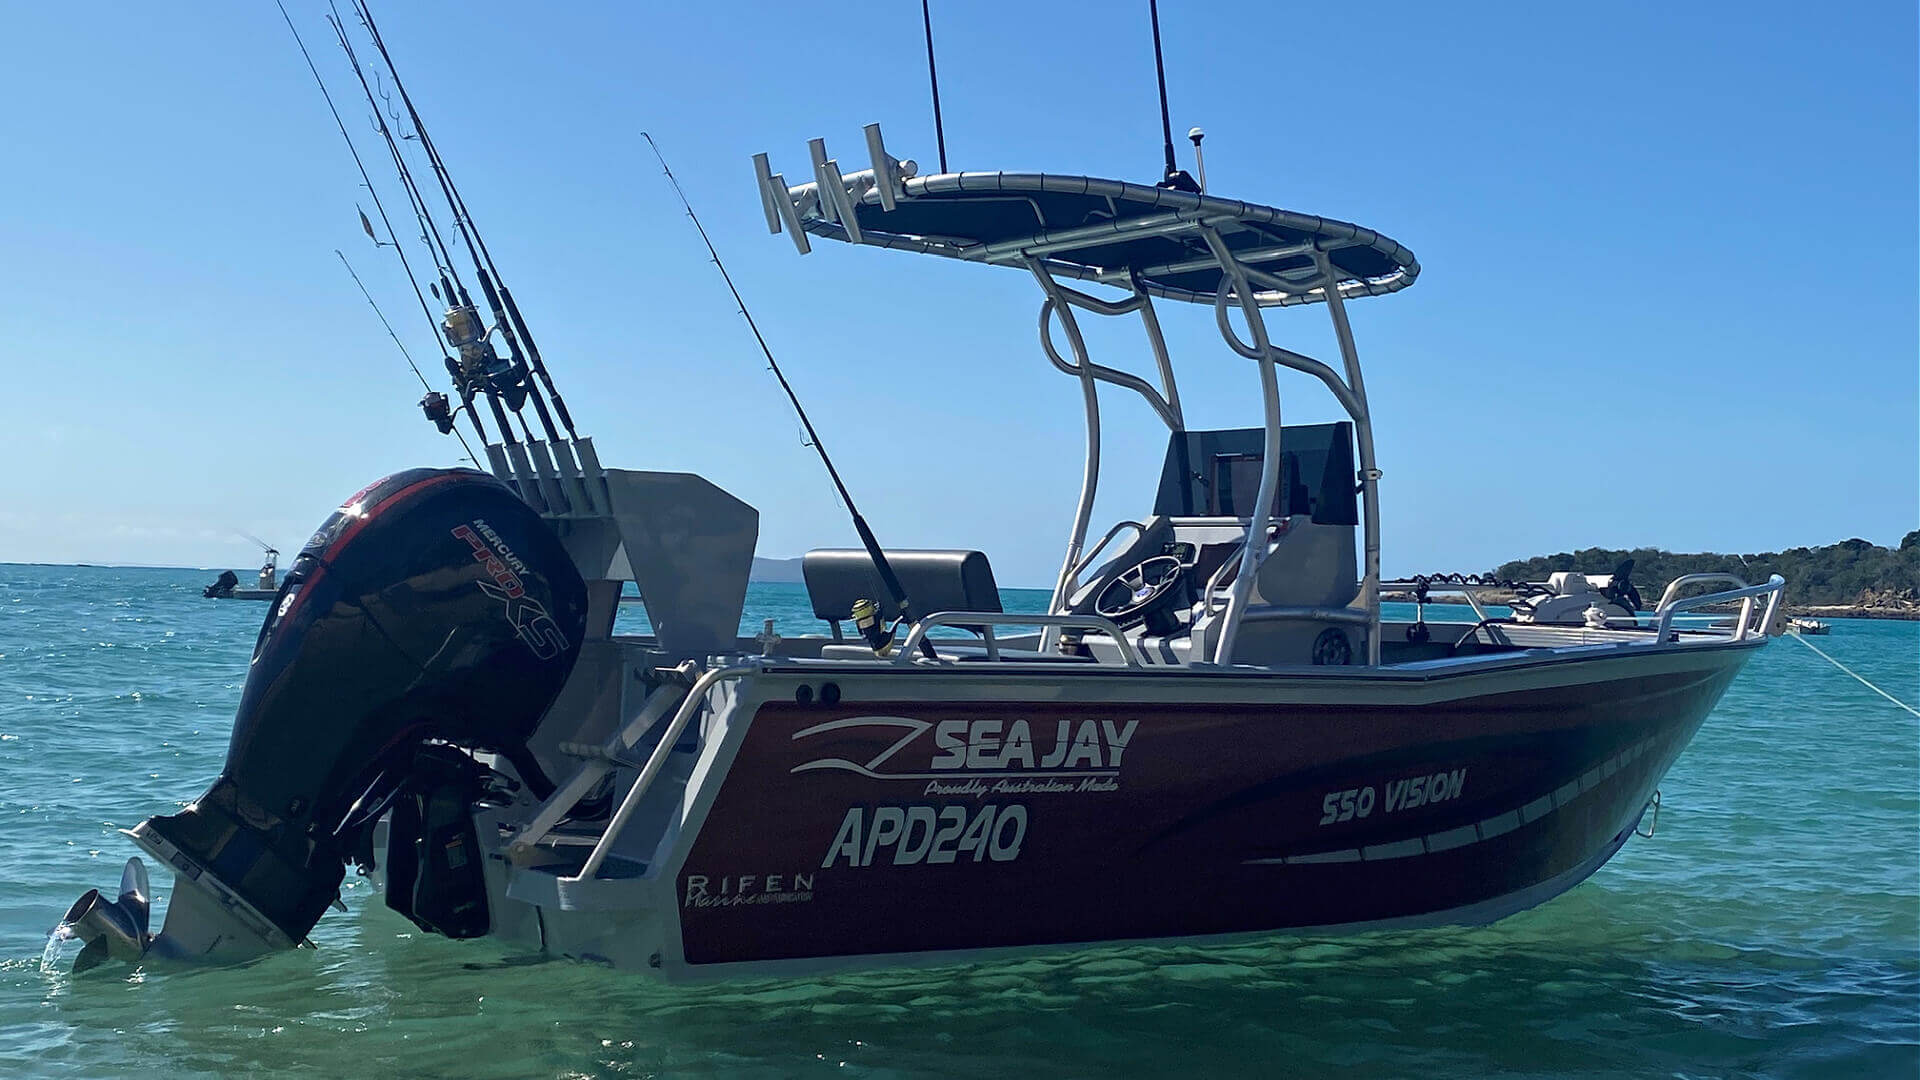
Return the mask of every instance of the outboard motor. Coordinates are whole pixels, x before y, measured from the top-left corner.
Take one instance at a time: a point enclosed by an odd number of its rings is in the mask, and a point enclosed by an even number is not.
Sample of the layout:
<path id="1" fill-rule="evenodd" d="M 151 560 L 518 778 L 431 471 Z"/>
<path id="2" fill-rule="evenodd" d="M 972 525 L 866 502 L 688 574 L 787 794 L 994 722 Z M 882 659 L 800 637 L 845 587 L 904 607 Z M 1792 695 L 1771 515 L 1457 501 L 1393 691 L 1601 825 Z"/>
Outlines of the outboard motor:
<path id="1" fill-rule="evenodd" d="M 214 582 L 203 588 L 203 598 L 225 598 L 232 594 L 239 583 L 237 575 L 231 570 L 223 570 Z"/>
<path id="2" fill-rule="evenodd" d="M 178 883 L 154 949 L 170 955 L 229 961 L 299 944 L 337 896 L 348 860 L 368 861 L 373 824 L 388 807 L 418 826 L 415 836 L 392 835 L 389 850 L 406 845 L 415 880 L 479 865 L 471 834 L 471 801 L 496 774 L 457 748 L 497 751 L 536 794 L 552 789 L 525 745 L 574 666 L 585 631 L 587 590 L 568 553 L 535 512 L 504 484 L 473 470 L 415 469 L 388 477 L 355 494 L 320 527 L 288 571 L 258 637 L 222 774 L 182 813 L 150 818 L 128 834 L 173 870 Z M 422 924 L 463 937 L 486 931 L 484 893 L 462 900 L 434 899 L 430 913 L 392 896 L 389 901 Z M 434 806 L 429 825 L 416 806 Z M 114 956 L 130 950 L 116 938 Z"/>

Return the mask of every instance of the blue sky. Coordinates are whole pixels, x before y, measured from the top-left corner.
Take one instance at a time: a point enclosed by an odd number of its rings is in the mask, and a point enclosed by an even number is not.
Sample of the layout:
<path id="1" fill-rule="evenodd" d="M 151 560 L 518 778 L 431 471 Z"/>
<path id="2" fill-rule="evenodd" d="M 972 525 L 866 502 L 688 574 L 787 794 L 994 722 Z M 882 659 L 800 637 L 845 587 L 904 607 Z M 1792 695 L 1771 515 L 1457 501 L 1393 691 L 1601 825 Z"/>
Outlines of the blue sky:
<path id="1" fill-rule="evenodd" d="M 1590 545 L 1757 551 L 1859 536 L 1893 543 L 1920 518 L 1916 425 L 1916 26 L 1912 3 L 1841 5 L 1320 5 L 1167 2 L 1162 13 L 1175 129 L 1204 125 L 1214 192 L 1359 222 L 1401 240 L 1423 261 L 1415 288 L 1351 307 L 1380 433 L 1387 571 L 1480 570 L 1506 558 Z M 664 147 L 876 530 L 888 545 L 982 547 L 1007 585 L 1051 580 L 1079 485 L 1079 388 L 1047 365 L 1035 342 L 1036 289 L 1019 273 L 823 243 L 804 259 L 762 224 L 749 158 L 763 149 L 791 176 L 805 171 L 807 137 L 857 162 L 861 124 L 879 121 L 894 152 L 934 162 L 917 3 L 893 1 L 846 8 L 783 4 L 626 5 L 381 4 L 383 30 L 577 417 L 611 466 L 699 471 L 762 510 L 762 555 L 853 542 L 844 515 L 645 147 L 643 129 Z M 414 410 L 419 388 L 332 253 L 344 249 L 419 357 L 438 358 L 394 261 L 358 232 L 358 177 L 276 10 L 254 4 L 15 6 L 0 84 L 0 346 L 12 415 L 0 429 L 0 560 L 245 564 L 253 555 L 239 528 L 293 549 L 339 499 L 381 474 L 458 455 Z M 1145 5 L 993 2 L 934 4 L 951 165 L 962 170 L 1044 170 L 1152 181 L 1161 158 Z M 1205 309 L 1163 309 L 1194 427 L 1257 424 L 1257 377 L 1218 345 Z M 1129 393 L 1108 391 L 1106 467 L 1095 527 L 1146 511 L 1165 434 Z M 367 129 L 317 3 L 288 0 L 357 136 Z M 1337 408 L 1323 390 L 1292 376 L 1281 383 L 1287 422 L 1331 419 Z M 1333 354 L 1319 309 L 1275 316 L 1284 343 Z M 1106 362 L 1149 370 L 1137 333 L 1101 332 L 1091 342 Z"/>

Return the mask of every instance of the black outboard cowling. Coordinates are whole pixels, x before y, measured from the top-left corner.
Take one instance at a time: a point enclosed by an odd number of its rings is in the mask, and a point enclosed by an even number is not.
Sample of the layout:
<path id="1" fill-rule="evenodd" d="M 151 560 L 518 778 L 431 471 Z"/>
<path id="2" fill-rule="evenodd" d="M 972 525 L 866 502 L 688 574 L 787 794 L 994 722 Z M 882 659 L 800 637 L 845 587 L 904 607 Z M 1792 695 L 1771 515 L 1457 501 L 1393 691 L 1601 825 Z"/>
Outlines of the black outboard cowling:
<path id="1" fill-rule="evenodd" d="M 231 596 L 239 583 L 238 576 L 231 570 L 223 570 L 216 580 L 203 589 L 203 598 L 223 598 Z"/>
<path id="2" fill-rule="evenodd" d="M 233 915 L 269 946 L 299 943 L 335 898 L 345 867 L 379 814 L 367 811 L 400 793 L 424 744 L 438 742 L 501 752 L 536 791 L 547 786 L 525 745 L 574 666 L 586 630 L 586 586 L 560 541 L 531 508 L 501 482 L 473 470 L 415 469 L 385 478 L 353 496 L 323 524 L 295 559 L 258 637 L 222 774 L 202 797 L 182 813 L 149 819 L 133 835 L 186 880 L 207 887 L 213 903 L 192 906 Z M 184 951 L 233 951 L 216 933 L 183 933 Z"/>

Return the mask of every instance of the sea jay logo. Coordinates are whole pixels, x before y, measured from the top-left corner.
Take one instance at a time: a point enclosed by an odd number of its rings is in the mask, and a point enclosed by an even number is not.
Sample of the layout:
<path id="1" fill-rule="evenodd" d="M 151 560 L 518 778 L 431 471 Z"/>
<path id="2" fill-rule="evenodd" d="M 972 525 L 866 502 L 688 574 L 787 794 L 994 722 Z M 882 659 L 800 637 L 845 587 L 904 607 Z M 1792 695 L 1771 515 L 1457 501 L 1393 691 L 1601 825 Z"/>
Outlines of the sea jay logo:
<path id="1" fill-rule="evenodd" d="M 505 604 L 507 620 L 515 629 L 518 636 L 540 660 L 552 659 L 566 649 L 568 641 L 542 604 L 527 594 L 520 575 L 527 572 L 526 566 L 484 520 L 476 519 L 471 526 L 464 524 L 452 528 L 452 535 L 468 544 L 476 561 L 481 563 L 492 581 L 482 579 L 476 583 L 482 592 Z"/>
<path id="2" fill-rule="evenodd" d="M 964 795 L 1049 793 L 1117 790 L 1122 759 L 1139 726 L 1139 720 L 1080 719 L 1032 722 L 1026 719 L 985 718 L 944 720 L 935 723 L 907 716 L 848 716 L 795 731 L 793 741 L 823 741 L 880 730 L 891 741 L 859 761 L 846 756 L 823 756 L 795 765 L 791 773 L 827 770 L 851 772 L 868 778 L 926 781 L 928 794 Z"/>

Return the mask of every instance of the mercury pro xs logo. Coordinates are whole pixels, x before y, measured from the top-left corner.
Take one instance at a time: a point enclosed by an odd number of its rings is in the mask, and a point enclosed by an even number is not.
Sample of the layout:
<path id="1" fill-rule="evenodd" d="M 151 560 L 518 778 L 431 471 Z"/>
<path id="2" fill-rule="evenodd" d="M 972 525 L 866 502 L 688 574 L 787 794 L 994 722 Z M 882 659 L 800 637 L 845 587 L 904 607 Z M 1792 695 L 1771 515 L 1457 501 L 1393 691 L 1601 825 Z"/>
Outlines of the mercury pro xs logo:
<path id="1" fill-rule="evenodd" d="M 505 605 L 507 619 L 521 639 L 539 660 L 547 660 L 559 655 L 568 645 L 566 638 L 544 607 L 535 599 L 527 595 L 521 576 L 528 572 L 526 566 L 484 520 L 477 519 L 469 525 L 463 524 L 452 529 L 452 534 L 468 544 L 476 561 L 482 564 L 492 581 L 481 580 L 476 583 L 482 592 Z"/>

